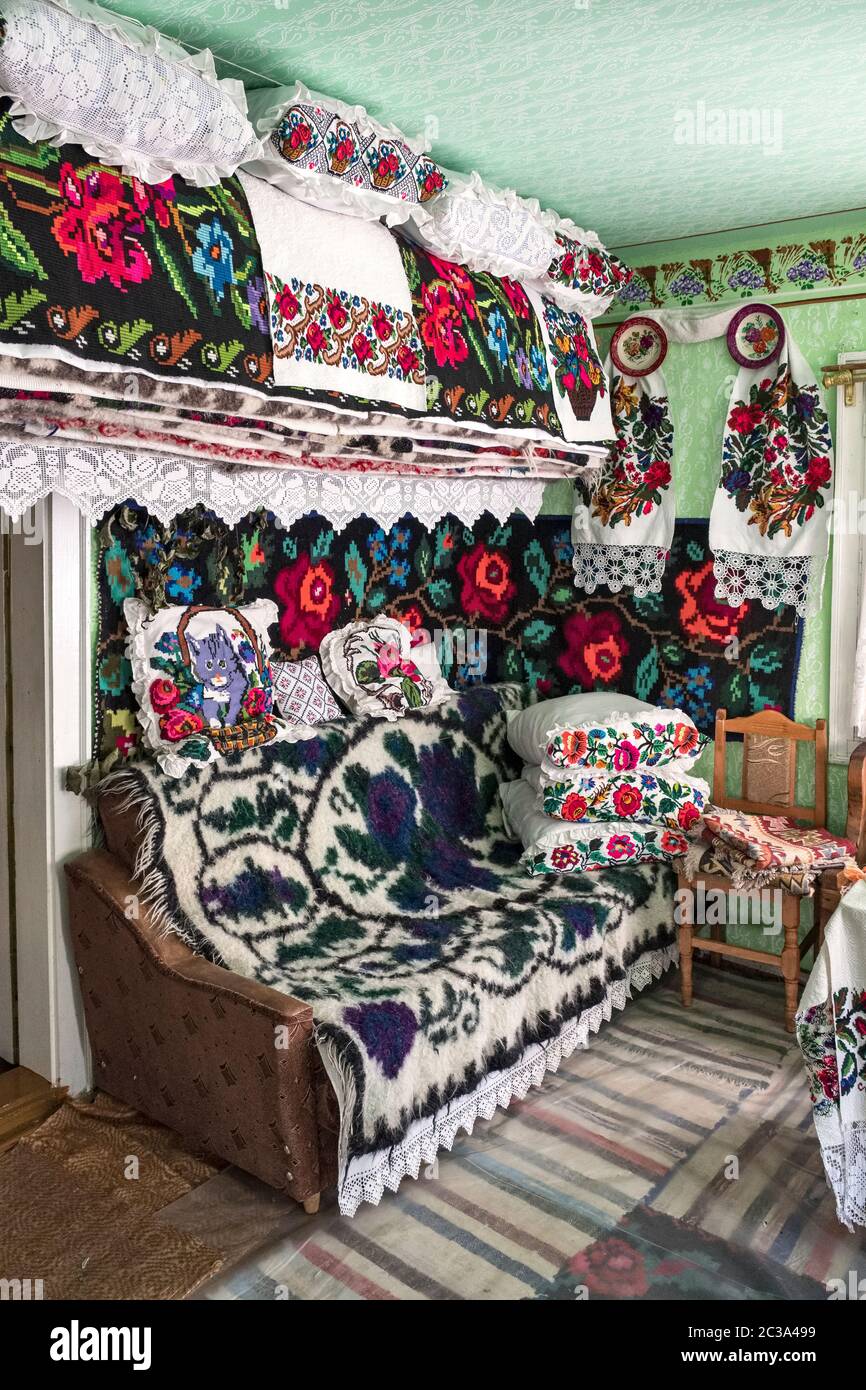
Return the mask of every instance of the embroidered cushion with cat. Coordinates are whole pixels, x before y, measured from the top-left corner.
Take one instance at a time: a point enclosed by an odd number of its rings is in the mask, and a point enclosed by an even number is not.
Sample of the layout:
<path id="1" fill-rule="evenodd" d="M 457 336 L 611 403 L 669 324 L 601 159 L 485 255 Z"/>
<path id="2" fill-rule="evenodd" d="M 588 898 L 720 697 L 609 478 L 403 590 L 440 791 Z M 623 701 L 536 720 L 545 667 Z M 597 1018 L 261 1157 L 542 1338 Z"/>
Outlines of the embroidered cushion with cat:
<path id="1" fill-rule="evenodd" d="M 132 667 L 133 687 L 146 745 L 156 752 L 159 765 L 171 776 L 181 776 L 191 765 L 201 765 L 216 757 L 286 736 L 286 725 L 274 715 L 268 627 L 277 619 L 277 604 L 263 599 L 239 608 L 222 608 L 199 605 L 165 607 L 154 612 L 143 600 L 126 599 L 124 609 L 129 631 L 127 655 Z"/>

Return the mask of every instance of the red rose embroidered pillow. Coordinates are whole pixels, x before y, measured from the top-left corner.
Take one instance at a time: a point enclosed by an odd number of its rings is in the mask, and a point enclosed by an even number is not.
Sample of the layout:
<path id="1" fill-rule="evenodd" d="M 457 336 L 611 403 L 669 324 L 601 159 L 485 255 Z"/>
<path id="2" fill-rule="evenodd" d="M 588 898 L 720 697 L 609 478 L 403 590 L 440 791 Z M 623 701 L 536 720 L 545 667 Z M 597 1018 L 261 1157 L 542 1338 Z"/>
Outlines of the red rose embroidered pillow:
<path id="1" fill-rule="evenodd" d="M 328 633 L 322 641 L 319 653 L 325 675 L 332 689 L 354 714 L 395 720 L 412 711 L 440 704 L 451 697 L 452 691 L 441 675 L 434 651 L 425 652 L 423 671 L 413 659 L 410 630 L 396 619 L 384 618 L 380 620 L 353 623 Z"/>
<path id="2" fill-rule="evenodd" d="M 543 767 L 546 773 L 556 774 L 558 769 L 619 773 L 668 767 L 684 772 L 695 763 L 709 740 L 683 711 L 657 708 L 644 715 L 612 715 L 603 721 L 552 729 Z"/>
<path id="3" fill-rule="evenodd" d="M 238 751 L 285 736 L 287 726 L 274 717 L 268 629 L 278 616 L 276 603 L 262 599 L 240 608 L 220 608 L 201 605 L 165 607 L 154 612 L 143 600 L 127 599 L 123 606 L 129 630 L 127 655 L 132 667 L 133 687 L 146 745 L 156 753 L 159 764 L 170 776 L 181 776 L 191 765 L 202 765 L 227 752 Z"/>
<path id="4" fill-rule="evenodd" d="M 597 773 L 577 774 L 558 779 L 548 777 L 538 768 L 525 768 L 523 778 L 540 793 L 540 803 L 545 815 L 568 821 L 629 821 L 652 824 L 694 833 L 710 800 L 709 786 L 704 780 L 673 772 L 667 775 L 637 770 L 626 773 Z"/>

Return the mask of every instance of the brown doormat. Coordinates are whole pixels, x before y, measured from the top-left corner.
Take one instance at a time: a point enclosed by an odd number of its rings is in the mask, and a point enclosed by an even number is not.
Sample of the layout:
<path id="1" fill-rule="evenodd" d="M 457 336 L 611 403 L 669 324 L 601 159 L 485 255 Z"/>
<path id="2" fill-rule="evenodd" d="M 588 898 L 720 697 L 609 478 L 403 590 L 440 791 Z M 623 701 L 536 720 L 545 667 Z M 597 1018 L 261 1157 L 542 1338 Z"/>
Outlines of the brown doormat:
<path id="1" fill-rule="evenodd" d="M 30 1281 L 31 1295 L 51 1299 L 182 1299 L 223 1265 L 222 1253 L 158 1216 L 162 1210 L 216 1174 L 224 1164 L 191 1151 L 174 1132 L 152 1123 L 121 1102 L 100 1094 L 91 1102 L 69 1101 L 0 1159 L 0 1279 Z"/>

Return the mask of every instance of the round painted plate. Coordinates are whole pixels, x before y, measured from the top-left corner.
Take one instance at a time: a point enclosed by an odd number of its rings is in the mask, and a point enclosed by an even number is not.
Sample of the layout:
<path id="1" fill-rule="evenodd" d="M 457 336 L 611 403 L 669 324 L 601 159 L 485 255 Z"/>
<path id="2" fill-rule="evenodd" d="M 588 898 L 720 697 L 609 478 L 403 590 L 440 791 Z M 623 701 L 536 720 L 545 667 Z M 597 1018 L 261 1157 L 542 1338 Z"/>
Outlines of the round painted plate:
<path id="1" fill-rule="evenodd" d="M 664 330 L 654 321 L 644 316 L 633 316 L 624 322 L 616 329 L 610 344 L 611 359 L 619 371 L 633 377 L 644 377 L 659 368 L 667 355 L 668 341 Z"/>
<path id="2" fill-rule="evenodd" d="M 738 365 L 745 367 L 759 367 L 771 363 L 779 356 L 784 342 L 785 332 L 784 323 L 778 312 L 768 304 L 753 304 L 744 307 L 734 315 L 727 329 L 727 345 L 731 356 Z"/>

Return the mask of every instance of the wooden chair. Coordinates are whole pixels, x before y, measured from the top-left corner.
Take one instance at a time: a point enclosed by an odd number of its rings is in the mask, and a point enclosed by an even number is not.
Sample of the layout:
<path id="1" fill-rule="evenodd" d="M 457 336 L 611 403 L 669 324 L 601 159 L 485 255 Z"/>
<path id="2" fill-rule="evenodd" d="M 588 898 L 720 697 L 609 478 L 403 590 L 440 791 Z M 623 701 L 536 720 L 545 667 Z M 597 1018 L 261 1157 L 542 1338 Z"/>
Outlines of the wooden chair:
<path id="1" fill-rule="evenodd" d="M 817 720 L 814 728 L 796 723 L 777 711 L 767 710 L 751 716 L 729 720 L 723 708 L 716 713 L 713 801 L 718 806 L 758 815 L 783 815 L 820 827 L 825 826 L 827 793 L 827 737 L 825 720 Z M 781 972 L 785 987 L 785 1028 L 792 1033 L 798 997 L 801 958 L 813 946 L 820 946 L 829 906 L 838 900 L 838 869 L 824 873 L 815 896 L 815 924 L 802 943 L 798 942 L 801 896 L 782 890 L 783 947 L 780 955 L 727 942 L 725 925 L 712 926 L 710 938 L 697 938 L 694 920 L 694 890 L 700 884 L 706 889 L 730 892 L 731 880 L 725 875 L 702 875 L 692 882 L 681 870 L 678 876 L 680 889 L 690 890 L 689 920 L 679 924 L 682 1001 L 685 1008 L 692 1004 L 692 956 L 694 948 L 774 967 Z M 807 806 L 795 804 L 796 760 L 797 744 L 812 743 L 815 749 L 815 805 Z M 726 790 L 726 734 L 737 733 L 744 735 L 741 797 L 728 797 Z M 860 820 L 855 841 L 859 849 L 863 831 L 863 778 L 866 771 L 866 744 L 860 746 L 865 754 L 860 764 Z M 852 810 L 849 802 L 849 830 Z"/>

